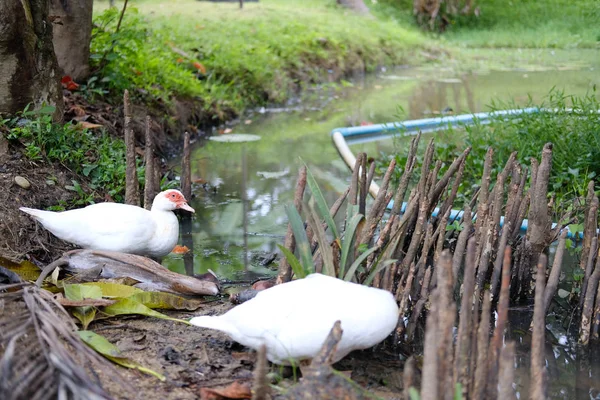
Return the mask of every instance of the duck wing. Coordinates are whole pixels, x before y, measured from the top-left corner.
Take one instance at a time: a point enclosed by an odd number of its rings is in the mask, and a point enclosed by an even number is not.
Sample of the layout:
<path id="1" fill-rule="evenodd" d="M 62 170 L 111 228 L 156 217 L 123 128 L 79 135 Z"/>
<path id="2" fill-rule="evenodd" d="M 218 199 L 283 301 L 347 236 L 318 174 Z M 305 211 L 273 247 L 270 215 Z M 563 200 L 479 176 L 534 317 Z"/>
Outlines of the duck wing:
<path id="1" fill-rule="evenodd" d="M 59 238 L 85 248 L 114 251 L 137 252 L 145 246 L 156 232 L 156 224 L 152 216 L 151 212 L 142 208 L 118 203 L 98 203 L 87 207 L 58 213 L 36 210 L 37 214 L 31 214 L 50 231 Z"/>

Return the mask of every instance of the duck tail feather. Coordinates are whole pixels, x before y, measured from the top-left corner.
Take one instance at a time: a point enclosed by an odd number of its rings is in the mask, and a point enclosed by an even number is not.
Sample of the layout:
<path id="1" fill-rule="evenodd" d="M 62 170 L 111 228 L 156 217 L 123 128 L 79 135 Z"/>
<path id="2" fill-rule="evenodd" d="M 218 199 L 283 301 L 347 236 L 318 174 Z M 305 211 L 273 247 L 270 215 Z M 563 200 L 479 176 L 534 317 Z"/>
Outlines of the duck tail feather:
<path id="1" fill-rule="evenodd" d="M 211 316 L 200 316 L 192 318 L 189 322 L 193 325 L 200 327 L 213 329 L 221 331 L 227 333 L 232 333 L 236 331 L 236 328 L 229 322 L 219 317 Z"/>

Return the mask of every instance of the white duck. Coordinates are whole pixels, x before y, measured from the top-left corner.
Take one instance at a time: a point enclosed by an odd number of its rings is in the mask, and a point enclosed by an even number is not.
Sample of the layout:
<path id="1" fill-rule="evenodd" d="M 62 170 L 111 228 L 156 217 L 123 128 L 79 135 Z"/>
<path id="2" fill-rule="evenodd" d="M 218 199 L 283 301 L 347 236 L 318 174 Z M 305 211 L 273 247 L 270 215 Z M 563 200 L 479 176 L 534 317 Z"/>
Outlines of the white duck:
<path id="1" fill-rule="evenodd" d="M 369 348 L 385 339 L 397 326 L 399 311 L 396 302 L 391 292 L 344 281 L 321 274 L 312 274 L 305 278 L 275 286 L 259 292 L 254 298 L 234 308 L 220 316 L 201 316 L 190 319 L 190 323 L 197 326 L 214 329 L 227 333 L 234 340 L 257 351 L 263 343 L 266 347 L 267 357 L 272 363 L 288 365 L 292 359 L 298 361 L 311 359 L 318 353 L 334 323 L 340 319 L 343 333 L 333 361 L 337 362 L 353 350 Z"/>
<path id="2" fill-rule="evenodd" d="M 97 250 L 115 251 L 154 257 L 161 257 L 170 253 L 176 244 L 179 236 L 179 225 L 177 217 L 172 211 L 176 209 L 181 209 L 194 212 L 193 208 L 189 206 L 183 194 L 177 190 L 169 190 L 159 193 L 155 198 L 150 211 L 136 206 L 110 202 L 94 204 L 84 208 L 60 212 L 45 211 L 23 207 L 19 209 L 30 215 L 56 236 L 61 239 L 81 247 Z"/>

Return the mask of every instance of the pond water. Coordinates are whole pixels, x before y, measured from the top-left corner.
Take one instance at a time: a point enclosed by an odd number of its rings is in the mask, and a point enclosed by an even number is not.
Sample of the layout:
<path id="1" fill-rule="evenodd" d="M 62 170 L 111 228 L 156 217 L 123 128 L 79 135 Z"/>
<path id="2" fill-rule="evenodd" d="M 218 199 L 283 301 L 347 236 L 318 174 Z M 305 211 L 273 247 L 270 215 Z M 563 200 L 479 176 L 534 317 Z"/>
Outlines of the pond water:
<path id="1" fill-rule="evenodd" d="M 188 272 L 192 265 L 195 273 L 202 273 L 210 269 L 220 277 L 236 281 L 250 281 L 255 277 L 275 274 L 274 270 L 262 265 L 262 259 L 277 251 L 287 227 L 284 205 L 292 203 L 298 168 L 305 162 L 320 184 L 327 201 L 330 205 L 348 185 L 350 174 L 333 145 L 329 134 L 334 128 L 371 123 L 380 123 L 435 116 L 448 107 L 459 113 L 486 111 L 492 100 L 513 101 L 524 106 L 530 97 L 539 101 L 553 86 L 570 94 L 582 95 L 600 83 L 599 63 L 571 62 L 544 68 L 525 68 L 513 70 L 457 73 L 449 69 L 430 67 L 381 71 L 375 75 L 353 81 L 349 85 L 326 86 L 290 103 L 286 109 L 257 110 L 243 117 L 231 133 L 246 133 L 261 136 L 259 141 L 244 143 L 223 143 L 203 140 L 194 144 L 191 162 L 194 197 L 190 203 L 196 210 L 189 235 L 184 240 L 193 240 L 193 255 L 189 256 Z M 552 361 L 550 370 L 552 399 L 600 398 L 591 388 L 591 369 L 582 367 L 574 346 L 564 344 L 568 322 L 558 318 L 547 330 L 547 355 Z M 530 336 L 528 330 L 532 310 L 527 309 L 512 313 L 510 337 L 518 341 L 519 367 L 526 369 L 519 376 L 528 376 Z M 377 157 L 381 151 L 394 149 L 392 139 L 350 146 L 354 152 L 367 151 L 369 155 Z M 172 255 L 163 261 L 172 271 L 185 272 L 183 256 Z M 520 377 L 517 386 L 527 392 L 528 383 Z M 598 361 L 591 363 L 598 369 Z M 596 371 L 595 382 L 600 381 Z"/>

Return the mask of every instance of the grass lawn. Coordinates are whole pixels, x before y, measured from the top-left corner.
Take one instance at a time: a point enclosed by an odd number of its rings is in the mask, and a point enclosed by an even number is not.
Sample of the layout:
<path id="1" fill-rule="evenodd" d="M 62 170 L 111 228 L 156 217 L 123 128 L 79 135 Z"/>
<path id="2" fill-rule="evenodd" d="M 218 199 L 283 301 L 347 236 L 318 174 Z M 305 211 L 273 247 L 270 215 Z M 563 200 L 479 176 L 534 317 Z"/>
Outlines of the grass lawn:
<path id="1" fill-rule="evenodd" d="M 447 30 L 440 38 L 452 45 L 479 48 L 483 47 L 496 48 L 598 48 L 600 44 L 600 1 L 593 0 L 475 0 L 474 4 L 480 8 L 480 17 L 459 17 L 454 19 Z M 412 0 L 381 0 L 372 9 L 380 17 L 390 17 L 404 24 L 415 22 L 412 13 Z"/>
<path id="2" fill-rule="evenodd" d="M 292 92 L 306 84 L 337 81 L 354 72 L 373 71 L 377 66 L 417 63 L 419 50 L 426 50 L 432 42 L 415 27 L 404 27 L 391 20 L 385 21 L 356 15 L 352 12 L 336 6 L 333 1 L 313 0 L 298 2 L 279 0 L 263 0 L 258 3 L 247 3 L 241 11 L 237 3 L 216 3 L 192 0 L 175 0 L 167 1 L 148 0 L 130 2 L 119 35 L 113 35 L 118 17 L 117 10 L 107 11 L 108 2 L 95 2 L 95 28 L 91 56 L 98 61 L 107 50 L 111 56 L 105 67 L 102 84 L 117 93 L 128 87 L 134 86 L 167 103 L 172 94 L 191 97 L 216 111 L 227 110 L 239 111 L 250 105 L 285 101 Z M 112 42 L 115 37 L 117 45 L 111 50 Z"/>

